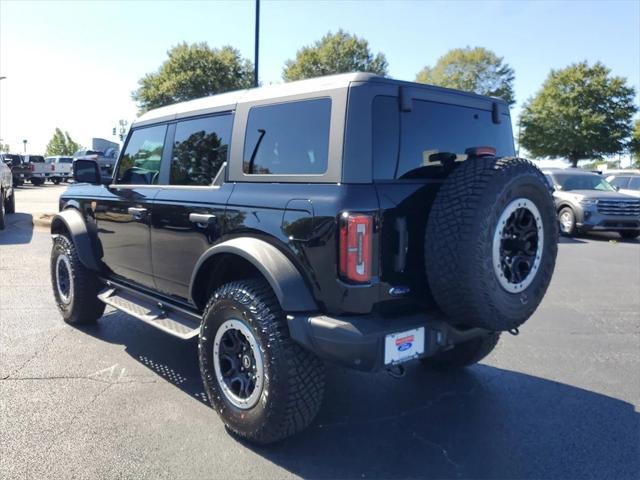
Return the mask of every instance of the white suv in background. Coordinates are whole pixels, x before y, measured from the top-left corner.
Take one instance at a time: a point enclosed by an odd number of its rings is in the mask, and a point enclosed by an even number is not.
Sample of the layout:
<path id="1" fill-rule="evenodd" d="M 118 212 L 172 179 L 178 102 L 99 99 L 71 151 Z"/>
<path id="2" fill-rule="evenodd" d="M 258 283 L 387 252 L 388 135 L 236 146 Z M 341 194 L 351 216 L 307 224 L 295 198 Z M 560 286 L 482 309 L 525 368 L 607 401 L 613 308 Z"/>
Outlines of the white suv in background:
<path id="1" fill-rule="evenodd" d="M 619 192 L 625 194 L 637 197 L 640 197 L 640 173 L 631 172 L 629 173 L 619 173 L 606 177 L 607 181 L 617 188 Z"/>

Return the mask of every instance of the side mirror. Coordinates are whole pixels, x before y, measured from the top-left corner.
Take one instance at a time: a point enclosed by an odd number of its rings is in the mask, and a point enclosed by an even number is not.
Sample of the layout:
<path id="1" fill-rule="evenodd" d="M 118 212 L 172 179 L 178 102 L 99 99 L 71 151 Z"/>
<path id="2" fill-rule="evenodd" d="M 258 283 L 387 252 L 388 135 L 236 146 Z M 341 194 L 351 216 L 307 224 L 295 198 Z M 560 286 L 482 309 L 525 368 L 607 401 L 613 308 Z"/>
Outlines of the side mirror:
<path id="1" fill-rule="evenodd" d="M 74 181 L 80 183 L 101 184 L 101 179 L 100 170 L 97 162 L 93 160 L 82 159 L 78 159 L 73 162 L 73 177 Z"/>

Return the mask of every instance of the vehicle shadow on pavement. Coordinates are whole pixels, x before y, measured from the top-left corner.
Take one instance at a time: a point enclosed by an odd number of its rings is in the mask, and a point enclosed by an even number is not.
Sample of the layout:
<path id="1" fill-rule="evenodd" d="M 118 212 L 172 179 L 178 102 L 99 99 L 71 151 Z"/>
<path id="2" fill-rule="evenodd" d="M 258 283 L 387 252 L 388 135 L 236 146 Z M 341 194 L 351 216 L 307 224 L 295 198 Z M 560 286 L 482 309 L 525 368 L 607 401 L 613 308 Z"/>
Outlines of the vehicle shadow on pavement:
<path id="1" fill-rule="evenodd" d="M 5 221 L 6 225 L 4 230 L 0 230 L 0 245 L 30 244 L 33 234 L 33 219 L 31 214 L 25 213 L 15 213 L 13 214 L 6 214 Z"/>
<path id="2" fill-rule="evenodd" d="M 327 366 L 327 381 L 324 404 L 314 423 L 300 434 L 274 445 L 259 447 L 238 440 L 251 450 L 296 475 L 307 478 L 634 478 L 640 469 L 637 438 L 640 427 L 640 416 L 631 404 L 611 397 L 542 378 L 481 364 L 464 371 L 444 373 L 429 370 L 411 363 L 404 378 L 395 379 L 384 373 L 366 374 L 331 366 Z M 82 327 L 84 331 L 104 341 L 124 345 L 127 353 L 190 396 L 206 403 L 198 367 L 196 342 L 175 339 L 119 312 L 106 313 L 97 327 Z"/>
<path id="3" fill-rule="evenodd" d="M 592 232 L 590 233 L 582 233 L 576 236 L 572 237 L 560 236 L 560 240 L 559 243 L 581 244 L 585 244 L 590 241 L 601 242 L 628 243 L 635 244 L 640 244 L 640 239 L 624 239 L 614 232 Z"/>

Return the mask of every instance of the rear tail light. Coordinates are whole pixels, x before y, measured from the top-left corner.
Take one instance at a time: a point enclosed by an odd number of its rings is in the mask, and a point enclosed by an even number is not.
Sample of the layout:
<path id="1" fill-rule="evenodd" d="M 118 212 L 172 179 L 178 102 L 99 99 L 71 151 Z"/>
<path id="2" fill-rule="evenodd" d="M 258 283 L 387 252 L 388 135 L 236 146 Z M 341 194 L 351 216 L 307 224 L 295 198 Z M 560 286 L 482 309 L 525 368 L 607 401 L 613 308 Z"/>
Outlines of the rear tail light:
<path id="1" fill-rule="evenodd" d="M 373 218 L 369 215 L 344 213 L 340 219 L 339 256 L 339 269 L 341 277 L 346 280 L 356 283 L 368 283 L 371 279 L 372 253 L 372 240 Z"/>
<path id="2" fill-rule="evenodd" d="M 51 171 L 55 171 L 55 164 L 52 164 L 51 167 Z"/>
<path id="3" fill-rule="evenodd" d="M 28 164 L 28 167 L 29 171 L 33 171 L 35 170 L 35 166 L 32 164 Z"/>

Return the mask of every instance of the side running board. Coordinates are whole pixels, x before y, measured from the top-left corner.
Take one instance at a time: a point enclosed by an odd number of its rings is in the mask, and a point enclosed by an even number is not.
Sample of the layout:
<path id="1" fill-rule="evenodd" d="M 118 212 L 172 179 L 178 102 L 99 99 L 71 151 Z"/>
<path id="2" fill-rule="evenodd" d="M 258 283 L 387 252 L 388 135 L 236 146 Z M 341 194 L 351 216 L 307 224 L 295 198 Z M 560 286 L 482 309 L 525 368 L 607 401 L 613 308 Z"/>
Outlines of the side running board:
<path id="1" fill-rule="evenodd" d="M 102 302 L 176 337 L 186 340 L 198 336 L 200 329 L 200 318 L 195 314 L 180 308 L 163 304 L 144 294 L 113 286 L 109 286 L 99 293 L 98 297 Z"/>

